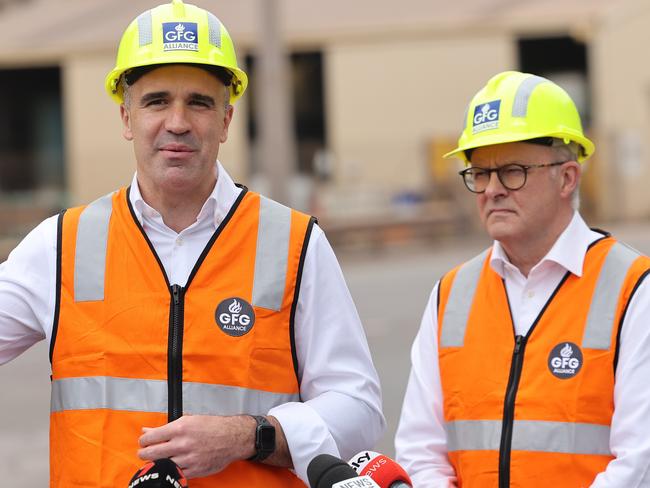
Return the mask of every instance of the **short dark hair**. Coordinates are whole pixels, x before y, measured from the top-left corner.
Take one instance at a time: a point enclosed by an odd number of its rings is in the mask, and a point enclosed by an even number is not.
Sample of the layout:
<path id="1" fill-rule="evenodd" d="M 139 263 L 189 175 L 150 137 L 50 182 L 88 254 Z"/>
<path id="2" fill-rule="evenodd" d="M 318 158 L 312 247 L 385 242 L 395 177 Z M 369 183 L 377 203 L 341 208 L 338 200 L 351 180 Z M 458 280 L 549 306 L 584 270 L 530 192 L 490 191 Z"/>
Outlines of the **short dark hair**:
<path id="1" fill-rule="evenodd" d="M 227 87 L 232 85 L 233 73 L 225 68 L 218 66 L 195 63 L 175 63 L 190 66 L 200 68 L 206 71 L 214 76 Z M 123 76 L 125 81 L 128 86 L 132 86 L 140 78 L 151 71 L 161 67 L 167 66 L 169 64 L 153 64 L 155 65 L 150 65 L 133 68 L 124 72 Z"/>

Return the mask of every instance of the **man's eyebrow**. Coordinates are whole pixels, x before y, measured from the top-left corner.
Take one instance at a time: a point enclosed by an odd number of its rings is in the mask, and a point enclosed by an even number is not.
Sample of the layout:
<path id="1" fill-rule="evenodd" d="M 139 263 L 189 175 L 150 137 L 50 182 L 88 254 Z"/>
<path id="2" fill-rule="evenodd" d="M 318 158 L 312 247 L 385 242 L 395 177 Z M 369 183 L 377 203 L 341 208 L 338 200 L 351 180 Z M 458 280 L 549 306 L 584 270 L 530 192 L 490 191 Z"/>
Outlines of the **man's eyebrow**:
<path id="1" fill-rule="evenodd" d="M 215 105 L 215 100 L 212 96 L 205 95 L 198 93 L 191 93 L 189 97 L 190 101 L 196 101 L 204 103 L 210 107 L 214 107 Z"/>
<path id="2" fill-rule="evenodd" d="M 147 93 L 142 96 L 140 100 L 140 103 L 144 105 L 145 104 L 149 102 L 157 99 L 164 98 L 168 97 L 169 93 L 169 92 L 164 91 L 160 91 L 158 92 L 153 92 Z"/>

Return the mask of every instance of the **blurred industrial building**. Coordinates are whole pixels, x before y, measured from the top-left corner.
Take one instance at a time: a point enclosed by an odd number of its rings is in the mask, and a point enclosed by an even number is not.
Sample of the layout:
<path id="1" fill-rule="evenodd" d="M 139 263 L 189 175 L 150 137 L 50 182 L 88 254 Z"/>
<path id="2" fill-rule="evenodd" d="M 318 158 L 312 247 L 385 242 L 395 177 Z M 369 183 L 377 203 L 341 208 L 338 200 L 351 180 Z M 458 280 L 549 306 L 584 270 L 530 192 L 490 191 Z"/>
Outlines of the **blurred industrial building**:
<path id="1" fill-rule="evenodd" d="M 377 246 L 449 235 L 457 237 L 434 245 L 382 253 L 380 265 L 372 253 L 340 253 L 342 266 L 362 318 L 384 390 L 384 408 L 389 428 L 377 450 L 392 455 L 392 442 L 409 368 L 408 350 L 431 286 L 443 272 L 487 245 L 487 238 L 465 235 L 474 227 L 472 198 L 456 174 L 459 165 L 440 157 L 455 144 L 468 100 L 494 73 L 516 68 L 549 77 L 569 91 L 580 108 L 587 131 L 598 147 L 594 158 L 587 163 L 581 204 L 588 222 L 637 221 L 650 217 L 650 153 L 645 142 L 650 137 L 650 64 L 642 55 L 650 41 L 650 2 L 646 0 L 327 0 L 273 0 L 291 65 L 289 110 L 296 148 L 287 201 L 316 215 L 336 246 Z M 135 167 L 131 144 L 124 140 L 117 107 L 104 92 L 104 76 L 113 67 L 117 41 L 128 22 L 141 12 L 167 0 L 0 0 L 0 259 L 39 221 L 67 206 L 88 202 L 130 181 Z M 47 485 L 49 390 L 47 343 L 43 342 L 0 370 L 5 395 L 0 426 L 0 468 L 13 487 L 28 488 Z M 259 190 L 270 188 L 269 150 L 260 143 L 260 118 L 255 108 L 266 79 L 255 80 L 260 71 L 260 3 L 271 0 L 186 0 L 213 11 L 225 23 L 235 41 L 240 61 L 251 77 L 249 90 L 237 106 L 228 142 L 222 147 L 220 158 L 236 180 Z M 606 228 L 646 253 L 650 250 L 649 226 L 618 224 Z"/>
<path id="2" fill-rule="evenodd" d="M 456 175 L 459 166 L 440 157 L 454 145 L 468 100 L 492 74 L 511 68 L 551 77 L 576 99 L 589 135 L 598 148 L 586 171 L 582 197 L 583 214 L 599 221 L 643 218 L 650 215 L 650 196 L 646 183 L 650 178 L 650 154 L 644 142 L 650 134 L 650 64 L 641 56 L 650 41 L 650 3 L 646 0 L 404 0 L 400 2 L 376 0 L 277 0 L 281 39 L 289 52 L 290 110 L 297 161 L 289 179 L 287 202 L 318 216 L 334 244 L 394 242 L 471 228 L 473 202 Z M 66 206 L 90 201 L 130 181 L 134 168 L 132 148 L 122 137 L 118 108 L 104 93 L 104 76 L 113 67 L 117 41 L 130 20 L 163 0 L 0 0 L 0 229 L 6 236 L 0 255 L 21 235 L 43 218 Z M 188 0 L 212 11 L 223 21 L 235 41 L 240 62 L 252 77 L 248 92 L 236 109 L 228 143 L 221 148 L 220 159 L 237 180 L 261 191 L 269 181 L 268 149 L 259 150 L 259 121 L 254 102 L 265 80 L 258 80 L 260 34 L 258 12 L 261 0 Z"/>

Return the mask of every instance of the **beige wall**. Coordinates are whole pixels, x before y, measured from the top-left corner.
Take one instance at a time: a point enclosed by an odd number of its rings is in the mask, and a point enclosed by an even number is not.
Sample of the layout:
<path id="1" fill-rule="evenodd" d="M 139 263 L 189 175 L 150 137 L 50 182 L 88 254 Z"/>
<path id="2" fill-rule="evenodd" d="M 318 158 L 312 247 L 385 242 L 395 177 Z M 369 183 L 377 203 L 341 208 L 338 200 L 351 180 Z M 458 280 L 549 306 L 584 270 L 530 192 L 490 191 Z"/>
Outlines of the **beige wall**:
<path id="1" fill-rule="evenodd" d="M 324 49 L 327 135 L 334 162 L 334 184 L 343 190 L 361 185 L 387 192 L 426 187 L 430 176 L 428 165 L 432 140 L 453 140 L 457 135 L 465 106 L 472 94 L 495 72 L 516 67 L 514 33 L 565 32 L 566 27 L 589 44 L 593 113 L 592 134 L 597 143 L 597 154 L 589 168 L 594 180 L 593 200 L 599 217 L 644 217 L 650 215 L 650 194 L 644 185 L 650 178 L 650 152 L 646 141 L 650 135 L 650 65 L 643 56 L 650 37 L 650 5 L 647 0 L 626 0 L 611 3 L 606 0 L 573 0 L 565 3 L 568 11 L 582 14 L 556 17 L 533 14 L 547 10 L 552 2 L 525 2 L 517 7 L 496 3 L 498 23 L 481 0 L 472 9 L 438 1 L 414 0 L 396 14 L 389 3 L 361 2 L 340 19 L 340 0 L 321 8 L 307 7 L 297 0 L 284 1 L 287 38 L 294 48 Z M 0 62 L 9 66 L 59 63 L 62 55 L 67 173 L 70 204 L 88 201 L 130 181 L 134 168 L 131 144 L 122 139 L 117 107 L 103 91 L 103 78 L 114 62 L 115 39 L 134 13 L 152 5 L 153 0 L 140 0 L 110 19 L 100 19 L 112 7 L 107 0 L 94 0 L 94 5 L 78 0 L 69 4 L 67 13 L 44 0 L 25 3 L 24 9 L 7 10 L 0 17 L 2 44 Z M 228 143 L 221 148 L 220 159 L 238 182 L 249 180 L 245 96 L 237 107 Z M 254 1 L 222 2 L 221 10 L 243 58 L 243 47 L 255 43 Z M 76 29 L 61 31 L 47 27 L 73 14 L 96 19 L 96 24 L 85 22 Z M 18 27 L 24 18 L 37 18 L 38 37 Z"/>
<path id="2" fill-rule="evenodd" d="M 245 94 L 236 104 L 233 119 L 229 130 L 228 139 L 226 143 L 220 147 L 219 154 L 219 159 L 231 176 L 235 182 L 247 184 L 249 177 L 250 149 L 248 141 L 248 128 L 247 124 L 248 118 L 248 100 Z"/>
<path id="3" fill-rule="evenodd" d="M 599 185 L 599 216 L 608 219 L 626 217 L 637 218 L 650 216 L 650 194 L 647 190 L 647 183 L 650 179 L 650 154 L 648 150 L 648 139 L 650 135 L 650 65 L 645 56 L 650 40 L 650 10 L 646 0 L 642 2 L 633 1 L 608 17 L 595 33 L 592 43 L 591 72 L 593 95 L 598 157 L 596 161 Z"/>
<path id="4" fill-rule="evenodd" d="M 71 58 L 65 61 L 62 66 L 64 95 L 66 167 L 71 205 L 89 202 L 119 187 L 130 183 L 134 169 L 131 145 L 121 135 L 121 125 L 118 106 L 107 96 L 103 86 L 104 77 L 112 67 L 113 56 L 96 54 L 92 56 Z"/>
<path id="5" fill-rule="evenodd" d="M 341 185 L 365 184 L 392 188 L 396 191 L 407 188 L 421 189 L 428 180 L 427 160 L 429 144 L 433 138 L 456 138 L 461 129 L 464 110 L 470 98 L 490 76 L 501 70 L 513 67 L 515 60 L 514 44 L 508 35 L 477 37 L 468 35 L 463 38 L 376 38 L 366 43 L 334 44 L 326 48 L 325 65 L 328 140 L 336 162 L 336 180 Z"/>
<path id="6" fill-rule="evenodd" d="M 328 143 L 334 159 L 334 186 L 343 191 L 360 186 L 393 194 L 408 189 L 426 189 L 430 176 L 428 163 L 431 140 L 457 138 L 467 101 L 489 77 L 499 71 L 516 67 L 516 45 L 510 34 L 488 33 L 477 35 L 464 33 L 438 35 L 395 33 L 391 36 L 371 36 L 364 40 L 334 41 L 323 47 L 326 97 L 326 116 Z M 649 45 L 650 11 L 643 2 L 632 1 L 629 7 L 594 27 L 589 38 L 593 110 L 593 135 L 597 143 L 597 156 L 588 169 L 595 179 L 596 211 L 600 218 L 644 217 L 650 214 L 650 196 L 645 184 L 650 178 L 650 157 L 646 140 L 650 134 L 650 64 L 638 57 L 639 46 Z M 104 93 L 103 81 L 114 60 L 112 51 L 96 54 L 71 56 L 63 62 L 66 161 L 71 204 L 90 201 L 119 186 L 130 182 L 134 168 L 131 144 L 122 138 L 118 108 Z M 236 181 L 248 182 L 247 100 L 245 96 L 237 105 L 228 140 L 218 156 Z"/>

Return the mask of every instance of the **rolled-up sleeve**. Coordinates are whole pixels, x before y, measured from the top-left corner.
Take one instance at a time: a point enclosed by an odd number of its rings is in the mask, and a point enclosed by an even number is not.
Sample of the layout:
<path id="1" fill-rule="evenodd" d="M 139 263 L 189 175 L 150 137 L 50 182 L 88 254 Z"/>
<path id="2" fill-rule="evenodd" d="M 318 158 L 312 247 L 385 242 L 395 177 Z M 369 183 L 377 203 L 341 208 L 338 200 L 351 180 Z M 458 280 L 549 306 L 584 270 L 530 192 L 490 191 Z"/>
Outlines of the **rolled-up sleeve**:
<path id="1" fill-rule="evenodd" d="M 287 403 L 269 411 L 281 424 L 287 441 L 296 473 L 307 484 L 307 465 L 317 454 L 328 453 L 346 460 L 359 451 L 372 448 L 380 438 L 385 428 L 385 420 L 382 413 L 379 379 L 372 361 L 365 334 L 339 265 L 333 251 L 321 229 L 315 225 L 306 252 L 295 319 L 295 340 L 302 403 Z"/>

